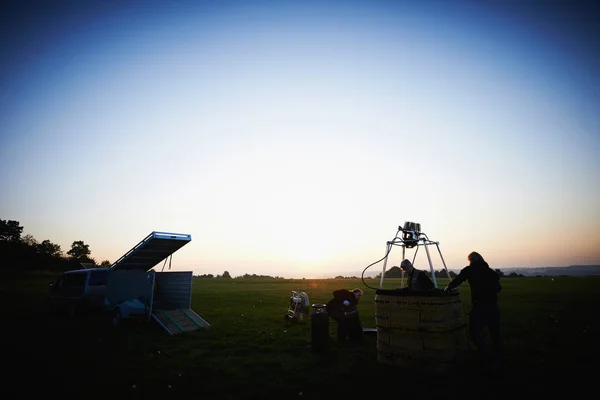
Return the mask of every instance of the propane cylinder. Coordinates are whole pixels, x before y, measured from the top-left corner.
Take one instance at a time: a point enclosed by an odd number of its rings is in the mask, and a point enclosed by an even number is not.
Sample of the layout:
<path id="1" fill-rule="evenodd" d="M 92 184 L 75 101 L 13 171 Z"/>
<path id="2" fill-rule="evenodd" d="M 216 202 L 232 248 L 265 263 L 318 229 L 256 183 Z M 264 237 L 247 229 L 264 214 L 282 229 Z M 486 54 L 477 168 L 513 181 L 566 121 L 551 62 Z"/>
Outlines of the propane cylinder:
<path id="1" fill-rule="evenodd" d="M 311 321 L 311 342 L 313 351 L 318 352 L 323 352 L 328 350 L 329 340 L 329 318 L 325 304 L 312 304 L 312 311 L 310 315 Z"/>

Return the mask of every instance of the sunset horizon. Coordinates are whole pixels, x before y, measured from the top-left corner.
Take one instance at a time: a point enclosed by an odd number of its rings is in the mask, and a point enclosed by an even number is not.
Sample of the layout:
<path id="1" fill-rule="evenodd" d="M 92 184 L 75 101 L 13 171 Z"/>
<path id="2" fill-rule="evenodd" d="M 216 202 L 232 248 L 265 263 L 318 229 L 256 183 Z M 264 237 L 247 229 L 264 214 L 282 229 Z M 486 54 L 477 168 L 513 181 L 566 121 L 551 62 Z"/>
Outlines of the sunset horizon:
<path id="1" fill-rule="evenodd" d="M 173 255 L 172 268 L 201 274 L 261 275 L 314 278 L 359 273 L 385 255 L 386 244 L 406 221 L 418 222 L 429 239 L 438 243 L 448 269 L 464 268 L 469 252 L 478 251 L 493 269 L 600 264 L 600 60 L 598 6 L 588 2 L 479 2 L 475 1 L 213 2 L 183 0 L 175 2 L 37 1 L 5 1 L 0 8 L 2 31 L 0 79 L 0 219 L 19 221 L 24 234 L 59 245 L 64 254 L 75 241 L 84 240 L 96 262 L 115 261 L 153 230 L 191 234 L 192 241 Z M 395 248 L 389 255 L 387 266 L 400 265 L 401 251 Z M 424 250 L 419 250 L 416 267 L 430 269 Z M 443 266 L 435 249 L 431 256 L 436 270 Z M 381 272 L 381 262 L 366 270 L 371 276 Z"/>

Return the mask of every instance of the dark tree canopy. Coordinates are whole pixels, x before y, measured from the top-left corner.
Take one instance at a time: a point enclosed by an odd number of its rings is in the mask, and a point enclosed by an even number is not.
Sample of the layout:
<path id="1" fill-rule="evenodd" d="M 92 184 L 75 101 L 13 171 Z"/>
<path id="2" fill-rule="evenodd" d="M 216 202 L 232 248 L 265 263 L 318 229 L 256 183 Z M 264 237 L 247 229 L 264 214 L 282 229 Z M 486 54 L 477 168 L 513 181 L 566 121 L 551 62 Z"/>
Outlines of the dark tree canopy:
<path id="1" fill-rule="evenodd" d="M 224 278 L 228 278 L 230 279 L 232 278 L 229 272 L 228 271 L 224 271 L 223 275 L 220 277 Z"/>
<path id="2" fill-rule="evenodd" d="M 62 251 L 59 245 L 53 243 L 48 240 L 44 240 L 36 246 L 37 249 L 39 254 L 50 256 L 59 257 L 63 256 L 62 255 Z"/>
<path id="3" fill-rule="evenodd" d="M 21 235 L 24 227 L 20 225 L 18 221 L 10 220 L 0 220 L 0 241 L 17 242 L 21 242 Z"/>
<path id="4" fill-rule="evenodd" d="M 385 278 L 401 278 L 402 276 L 402 271 L 398 266 L 394 266 L 384 273 Z"/>
<path id="5" fill-rule="evenodd" d="M 67 254 L 72 260 L 80 262 L 94 262 L 94 260 L 90 258 L 91 252 L 89 246 L 82 241 L 74 241 L 71 246 L 71 250 L 68 251 Z"/>

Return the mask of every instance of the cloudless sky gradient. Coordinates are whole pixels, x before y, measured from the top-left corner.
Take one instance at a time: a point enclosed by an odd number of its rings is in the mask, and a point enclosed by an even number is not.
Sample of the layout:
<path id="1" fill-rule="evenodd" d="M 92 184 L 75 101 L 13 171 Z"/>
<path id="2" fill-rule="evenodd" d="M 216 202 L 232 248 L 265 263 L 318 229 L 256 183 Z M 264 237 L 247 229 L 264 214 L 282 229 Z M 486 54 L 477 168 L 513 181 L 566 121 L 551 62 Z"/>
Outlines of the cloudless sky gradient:
<path id="1" fill-rule="evenodd" d="M 592 1 L 182 1 L 89 1 L 4 1 L 0 7 L 0 219 L 20 221 L 25 233 L 60 245 L 65 253 L 76 239 L 88 244 L 96 261 L 115 261 L 152 231 L 192 234 L 192 241 L 173 255 L 173 269 L 238 276 L 243 273 L 313 278 L 361 274 L 364 268 L 384 256 L 386 244 L 405 221 L 419 222 L 430 240 L 438 241 L 448 268 L 458 269 L 467 264 L 467 253 L 478 250 L 493 268 L 559 266 L 600 263 L 600 10 Z M 391 252 L 387 267 L 400 264 L 401 248 Z M 415 267 L 428 268 L 425 252 L 420 250 Z M 368 269 L 367 276 L 381 272 L 381 262 Z M 432 256 L 436 270 L 442 267 L 436 251 Z"/>

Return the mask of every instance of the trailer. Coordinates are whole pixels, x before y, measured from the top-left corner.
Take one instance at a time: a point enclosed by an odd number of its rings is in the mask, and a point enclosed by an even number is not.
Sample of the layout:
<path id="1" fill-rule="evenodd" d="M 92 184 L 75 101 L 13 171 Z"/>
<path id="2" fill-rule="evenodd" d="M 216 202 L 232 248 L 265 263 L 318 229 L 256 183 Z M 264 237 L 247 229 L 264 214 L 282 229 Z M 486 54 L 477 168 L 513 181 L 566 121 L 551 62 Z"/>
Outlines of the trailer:
<path id="1" fill-rule="evenodd" d="M 170 270 L 173 253 L 191 241 L 191 235 L 153 231 L 108 268 L 104 309 L 111 313 L 113 325 L 120 326 L 124 319 L 135 317 L 157 322 L 168 334 L 175 334 L 208 327 L 211 325 L 191 308 L 191 299 L 193 271 L 163 271 L 168 260 Z M 160 272 L 152 269 L 164 260 L 164 266 Z"/>

